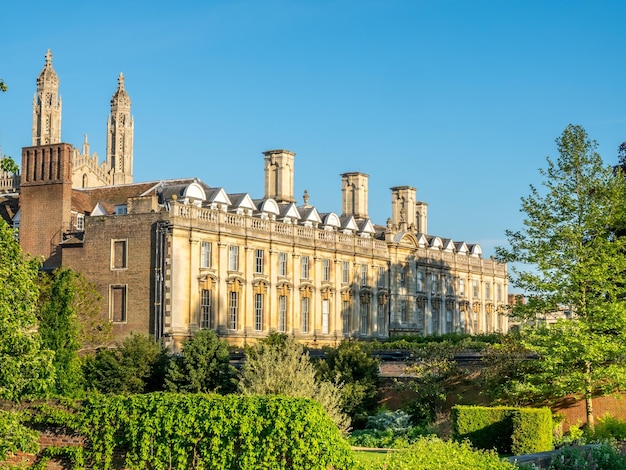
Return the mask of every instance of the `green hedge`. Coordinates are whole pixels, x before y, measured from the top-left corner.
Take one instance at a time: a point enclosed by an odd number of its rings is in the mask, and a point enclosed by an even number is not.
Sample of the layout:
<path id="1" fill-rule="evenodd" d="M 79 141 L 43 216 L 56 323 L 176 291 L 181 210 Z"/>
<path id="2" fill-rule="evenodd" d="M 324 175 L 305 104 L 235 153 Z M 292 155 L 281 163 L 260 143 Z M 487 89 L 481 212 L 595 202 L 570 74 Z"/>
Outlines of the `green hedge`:
<path id="1" fill-rule="evenodd" d="M 93 396 L 82 402 L 77 412 L 64 414 L 49 413 L 48 424 L 59 424 L 72 428 L 87 438 L 85 461 L 94 468 L 109 469 L 120 465 L 113 461 L 124 455 L 124 468 L 135 469 L 262 469 L 349 469 L 354 465 L 348 443 L 319 403 L 308 399 L 277 396 L 260 396 L 154 393 L 142 395 L 120 396 Z"/>
<path id="2" fill-rule="evenodd" d="M 552 420 L 551 411 L 547 408 L 482 407 L 457 405 L 452 410 L 452 417 L 454 437 L 458 440 L 468 439 L 474 447 L 485 449 L 495 448 L 499 453 L 519 455 L 552 450 L 553 446 L 552 435 Z"/>

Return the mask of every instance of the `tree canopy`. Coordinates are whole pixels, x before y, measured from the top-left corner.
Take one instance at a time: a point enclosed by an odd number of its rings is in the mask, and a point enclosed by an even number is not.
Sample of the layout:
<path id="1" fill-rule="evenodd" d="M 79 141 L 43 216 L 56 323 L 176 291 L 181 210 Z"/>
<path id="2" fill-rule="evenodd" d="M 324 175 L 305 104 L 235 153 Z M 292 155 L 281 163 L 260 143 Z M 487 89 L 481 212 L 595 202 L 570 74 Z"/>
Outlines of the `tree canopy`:
<path id="1" fill-rule="evenodd" d="M 569 125 L 556 141 L 559 155 L 556 159 L 547 158 L 547 168 L 539 171 L 544 180 L 541 189 L 531 185 L 529 196 L 522 198 L 523 228 L 517 231 L 505 231 L 511 248 L 497 247 L 499 259 L 513 264 L 510 269 L 512 285 L 524 291 L 530 301 L 514 306 L 513 314 L 523 319 L 532 319 L 564 308 L 574 315 L 573 321 L 562 320 L 555 325 L 528 330 L 523 335 L 524 344 L 539 354 L 539 363 L 544 369 L 535 378 L 545 394 L 560 396 L 572 393 L 584 396 L 586 400 L 588 425 L 593 426 L 592 395 L 613 390 L 626 383 L 626 376 L 622 373 L 626 352 L 626 226 L 626 183 L 622 172 L 604 164 L 596 150 L 597 145 L 581 126 Z"/>

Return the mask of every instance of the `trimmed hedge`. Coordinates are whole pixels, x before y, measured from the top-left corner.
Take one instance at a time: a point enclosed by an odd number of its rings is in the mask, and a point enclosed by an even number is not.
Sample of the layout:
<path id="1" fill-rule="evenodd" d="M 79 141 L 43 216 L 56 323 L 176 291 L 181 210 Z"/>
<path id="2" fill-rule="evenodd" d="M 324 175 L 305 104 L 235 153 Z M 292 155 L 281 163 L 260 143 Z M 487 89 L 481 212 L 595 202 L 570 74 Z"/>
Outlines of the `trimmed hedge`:
<path id="1" fill-rule="evenodd" d="M 131 469 L 252 469 L 348 469 L 354 467 L 351 451 L 346 440 L 319 403 L 309 399 L 278 396 L 255 396 L 200 394 L 153 393 L 142 395 L 120 396 L 91 396 L 81 404 L 77 412 L 61 414 L 49 413 L 46 422 L 72 428 L 87 438 L 84 461 L 95 468 L 108 469 L 119 466 L 113 462 L 123 455 L 123 467 Z"/>
<path id="2" fill-rule="evenodd" d="M 457 405 L 452 410 L 453 433 L 456 440 L 469 440 L 475 448 L 490 449 L 495 448 L 499 453 L 519 455 L 553 450 L 552 429 L 552 418 L 551 411 L 547 408 L 482 407 Z"/>

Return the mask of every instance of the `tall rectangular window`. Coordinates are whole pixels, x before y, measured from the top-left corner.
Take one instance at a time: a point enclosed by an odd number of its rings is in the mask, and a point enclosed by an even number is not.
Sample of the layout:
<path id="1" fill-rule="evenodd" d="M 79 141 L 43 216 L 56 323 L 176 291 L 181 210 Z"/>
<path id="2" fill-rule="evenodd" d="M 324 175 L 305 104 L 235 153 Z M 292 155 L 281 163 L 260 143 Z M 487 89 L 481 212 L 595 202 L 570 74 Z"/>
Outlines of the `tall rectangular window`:
<path id="1" fill-rule="evenodd" d="M 343 260 L 342 265 L 342 283 L 347 284 L 349 281 L 349 262 Z"/>
<path id="2" fill-rule="evenodd" d="M 438 274 L 434 273 L 432 273 L 431 276 L 431 293 L 436 293 L 439 291 L 438 287 Z"/>
<path id="3" fill-rule="evenodd" d="M 239 248 L 240 247 L 231 245 L 230 247 L 229 245 L 229 270 L 232 271 L 238 271 L 239 267 Z"/>
<path id="4" fill-rule="evenodd" d="M 435 334 L 439 334 L 439 318 L 440 312 L 434 309 L 433 308 L 431 322 L 432 320 L 432 333 Z"/>
<path id="5" fill-rule="evenodd" d="M 302 333 L 309 333 L 309 298 L 304 296 L 301 300 L 301 329 Z"/>
<path id="6" fill-rule="evenodd" d="M 255 304 L 254 323 L 254 327 L 255 331 L 261 331 L 263 328 L 263 295 L 256 293 L 255 296 Z"/>
<path id="7" fill-rule="evenodd" d="M 111 285 L 110 288 L 110 317 L 113 322 L 117 322 L 119 323 L 126 322 L 126 306 L 127 300 L 126 295 L 127 293 L 125 285 Z"/>
<path id="8" fill-rule="evenodd" d="M 399 283 L 400 287 L 405 287 L 406 283 L 406 271 L 404 267 L 402 267 L 401 266 L 399 276 L 400 274 Z"/>
<path id="9" fill-rule="evenodd" d="M 206 289 L 202 289 L 201 294 L 200 312 L 200 316 L 201 328 L 210 328 L 211 301 L 211 291 Z"/>
<path id="10" fill-rule="evenodd" d="M 323 299 L 322 302 L 322 334 L 328 334 L 329 332 L 329 327 L 330 305 L 330 301 L 327 299 Z"/>
<path id="11" fill-rule="evenodd" d="M 446 333 L 452 333 L 453 321 L 453 312 L 450 310 L 446 310 Z"/>
<path id="12" fill-rule="evenodd" d="M 368 267 L 366 264 L 362 264 L 361 267 L 361 284 L 362 286 L 366 286 L 368 283 Z"/>
<path id="13" fill-rule="evenodd" d="M 465 296 L 465 279 L 461 278 L 460 280 L 459 278 L 459 295 L 461 296 Z"/>
<path id="14" fill-rule="evenodd" d="M 473 297 L 479 297 L 479 281 L 475 279 L 472 282 Z"/>
<path id="15" fill-rule="evenodd" d="M 304 279 L 309 279 L 309 257 L 307 256 L 302 256 L 301 261 L 301 278 Z"/>
<path id="16" fill-rule="evenodd" d="M 485 298 L 489 300 L 491 299 L 491 283 L 489 282 L 485 282 Z"/>
<path id="17" fill-rule="evenodd" d="M 379 336 L 383 336 L 385 333 L 385 305 L 379 303 L 377 308 L 378 334 Z"/>
<path id="18" fill-rule="evenodd" d="M 407 307 L 406 300 L 401 300 L 400 303 L 401 310 L 400 315 L 400 321 L 402 324 L 406 324 L 407 320 Z"/>
<path id="19" fill-rule="evenodd" d="M 256 249 L 255 252 L 255 274 L 263 274 L 264 270 L 263 271 L 264 259 L 264 250 L 260 249 Z"/>
<path id="20" fill-rule="evenodd" d="M 424 292 L 424 273 L 421 271 L 417 271 L 417 282 L 416 280 L 417 288 L 417 292 Z"/>
<path id="21" fill-rule="evenodd" d="M 418 305 L 416 309 L 416 325 L 418 329 L 423 329 L 424 327 L 424 308 Z"/>
<path id="22" fill-rule="evenodd" d="M 278 332 L 286 332 L 287 326 L 286 327 L 287 319 L 287 296 L 279 296 L 278 309 Z"/>
<path id="23" fill-rule="evenodd" d="M 279 270 L 278 275 L 283 277 L 287 276 L 287 253 L 281 252 L 279 254 Z"/>
<path id="24" fill-rule="evenodd" d="M 127 268 L 127 240 L 112 240 L 111 243 L 111 269 L 122 269 Z"/>
<path id="25" fill-rule="evenodd" d="M 330 279 L 330 259 L 323 259 L 322 262 L 322 281 L 329 281 Z"/>
<path id="26" fill-rule="evenodd" d="M 453 287 L 451 278 L 448 276 L 446 276 L 445 279 L 445 286 L 446 294 L 448 295 L 452 295 L 453 293 Z"/>
<path id="27" fill-rule="evenodd" d="M 497 285 L 497 301 L 500 302 L 503 300 L 502 297 L 502 286 L 499 282 Z"/>
<path id="28" fill-rule="evenodd" d="M 343 330 L 343 334 L 347 336 L 350 332 L 350 303 L 347 299 L 342 302 L 342 308 Z"/>
<path id="29" fill-rule="evenodd" d="M 385 278 L 386 270 L 385 268 L 381 266 L 378 270 L 378 284 L 377 284 L 379 288 L 384 288 L 385 286 Z"/>
<path id="30" fill-rule="evenodd" d="M 238 314 L 238 292 L 229 292 L 229 309 L 228 324 L 228 328 L 232 330 L 237 330 Z"/>
<path id="31" fill-rule="evenodd" d="M 360 306 L 360 334 L 363 335 L 367 335 L 368 331 L 368 310 L 369 304 L 361 303 Z"/>
<path id="32" fill-rule="evenodd" d="M 206 242 L 202 241 L 201 244 L 201 268 L 211 268 L 211 263 L 212 245 L 210 242 Z"/>

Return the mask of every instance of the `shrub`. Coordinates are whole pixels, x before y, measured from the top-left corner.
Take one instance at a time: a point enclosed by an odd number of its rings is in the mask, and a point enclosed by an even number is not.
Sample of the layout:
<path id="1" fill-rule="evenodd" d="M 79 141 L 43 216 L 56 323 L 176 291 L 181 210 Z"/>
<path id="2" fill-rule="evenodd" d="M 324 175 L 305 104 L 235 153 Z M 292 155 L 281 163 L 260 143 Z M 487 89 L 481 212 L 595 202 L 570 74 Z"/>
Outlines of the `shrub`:
<path id="1" fill-rule="evenodd" d="M 15 453 L 19 451 L 24 452 L 35 452 L 39 449 L 38 441 L 39 433 L 24 426 L 23 421 L 28 417 L 22 412 L 0 410 L 0 461 L 6 459 L 8 452 Z"/>
<path id="2" fill-rule="evenodd" d="M 386 470 L 450 470 L 461 469 L 484 470 L 515 470 L 516 466 L 502 459 L 493 451 L 474 451 L 468 442 L 461 442 L 445 441 L 432 436 L 418 439 L 414 444 L 407 448 L 388 454 L 383 465 Z M 362 470 L 367 470 L 368 466 L 361 466 Z M 370 470 L 374 466 L 369 466 Z"/>
<path id="3" fill-rule="evenodd" d="M 319 403 L 309 399 L 278 396 L 254 396 L 202 394 L 152 393 L 126 396 L 92 396 L 83 402 L 77 413 L 78 419 L 70 413 L 51 412 L 49 420 L 41 422 L 69 427 L 86 437 L 84 461 L 91 468 L 111 469 L 113 465 L 113 456 L 125 455 L 124 468 L 135 469 L 201 469 L 221 470 L 257 468 L 286 469 L 345 469 L 354 468 L 349 445 Z"/>
<path id="4" fill-rule="evenodd" d="M 552 458 L 549 468 L 549 470 L 622 470 L 626 469 L 626 455 L 623 448 L 623 443 L 619 443 L 615 441 L 605 441 L 597 445 L 585 447 L 565 447 L 561 449 L 559 453 Z"/>
<path id="5" fill-rule="evenodd" d="M 615 439 L 622 440 L 626 439 L 626 422 L 617 418 L 606 415 L 603 417 L 598 419 L 598 423 L 595 425 L 592 438 L 598 440 L 605 440 L 613 438 Z"/>
<path id="6" fill-rule="evenodd" d="M 553 446 L 552 435 L 552 417 L 549 408 L 534 409 L 530 408 L 494 407 L 462 406 L 454 406 L 452 413 L 453 430 L 456 440 L 468 439 L 476 448 L 487 449 L 495 448 L 498 452 L 508 454 L 512 453 L 516 455 L 537 452 L 552 450 Z"/>

